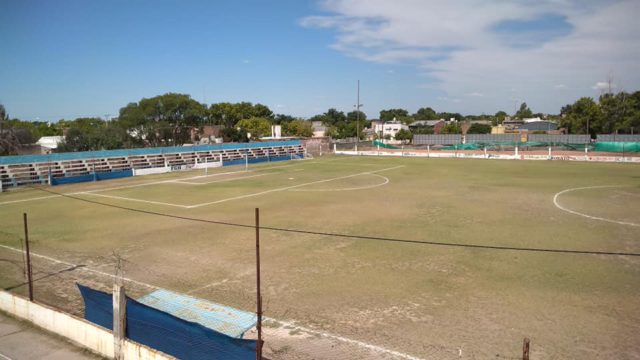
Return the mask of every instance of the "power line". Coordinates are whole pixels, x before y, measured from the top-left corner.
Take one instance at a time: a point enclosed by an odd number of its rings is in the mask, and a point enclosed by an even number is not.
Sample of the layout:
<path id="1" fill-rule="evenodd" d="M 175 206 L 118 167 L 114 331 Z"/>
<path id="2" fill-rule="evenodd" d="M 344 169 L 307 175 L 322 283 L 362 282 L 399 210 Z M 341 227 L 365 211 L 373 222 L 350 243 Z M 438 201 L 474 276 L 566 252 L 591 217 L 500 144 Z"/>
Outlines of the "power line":
<path id="1" fill-rule="evenodd" d="M 423 245 L 491 250 L 550 253 L 564 254 L 587 255 L 622 256 L 627 256 L 640 257 L 640 253 L 595 251 L 568 249 L 558 249 L 502 246 L 475 244 L 453 243 L 404 239 L 364 235 L 358 235 L 297 229 L 283 228 L 267 226 L 261 226 L 260 229 L 278 232 L 294 233 L 312 235 L 347 238 L 352 239 L 390 242 Z M 64 197 L 97 205 L 128 211 L 188 221 L 244 228 L 248 228 L 255 229 L 255 225 L 244 224 L 229 222 L 188 217 L 147 210 L 137 209 L 119 205 L 105 203 L 97 201 L 57 192 L 40 187 L 30 187 L 34 189 Z"/>

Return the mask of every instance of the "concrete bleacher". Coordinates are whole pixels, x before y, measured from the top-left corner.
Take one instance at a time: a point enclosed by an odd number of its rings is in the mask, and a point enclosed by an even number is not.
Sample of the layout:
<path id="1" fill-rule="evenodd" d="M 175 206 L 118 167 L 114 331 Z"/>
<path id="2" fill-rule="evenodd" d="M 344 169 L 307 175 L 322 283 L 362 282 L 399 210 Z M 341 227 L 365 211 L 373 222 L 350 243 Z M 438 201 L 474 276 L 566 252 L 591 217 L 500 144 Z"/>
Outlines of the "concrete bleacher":
<path id="1" fill-rule="evenodd" d="M 207 161 L 217 161 L 220 157 L 224 161 L 235 161 L 245 159 L 245 154 L 249 160 L 271 156 L 304 156 L 305 151 L 299 140 L 292 141 L 236 144 L 222 144 L 187 147 L 144 148 L 136 149 L 97 151 L 40 155 L 6 156 L 0 158 L 0 189 L 7 189 L 26 185 L 43 184 L 49 184 L 49 177 L 60 178 L 98 173 L 102 173 L 170 166 L 188 166 Z"/>

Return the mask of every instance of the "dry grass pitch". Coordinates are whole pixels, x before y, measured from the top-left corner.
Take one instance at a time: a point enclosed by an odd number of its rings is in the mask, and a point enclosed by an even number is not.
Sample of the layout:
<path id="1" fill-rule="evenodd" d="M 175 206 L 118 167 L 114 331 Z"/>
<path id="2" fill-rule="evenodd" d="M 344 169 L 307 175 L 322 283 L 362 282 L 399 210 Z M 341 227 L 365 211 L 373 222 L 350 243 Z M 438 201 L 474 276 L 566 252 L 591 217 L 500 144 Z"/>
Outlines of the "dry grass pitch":
<path id="1" fill-rule="evenodd" d="M 20 254 L 7 247 L 20 249 L 23 211 L 29 213 L 32 252 L 52 258 L 35 257 L 36 298 L 80 315 L 83 311 L 73 280 L 108 289 L 111 280 L 99 272 L 113 273 L 114 251 L 125 259 L 125 276 L 138 282 L 127 284 L 135 297 L 151 290 L 146 283 L 248 310 L 254 310 L 254 230 L 150 215 L 54 195 L 43 190 L 54 191 L 90 201 L 181 216 L 253 225 L 254 208 L 259 207 L 263 226 L 452 243 L 640 253 L 640 166 L 625 164 L 406 158 L 324 157 L 319 159 L 255 165 L 244 171 L 243 167 L 223 167 L 206 175 L 196 171 L 0 193 L 0 246 L 0 286 L 23 294 Z M 523 336 L 532 338 L 532 358 L 559 359 L 640 358 L 637 342 L 640 329 L 640 257 L 535 253 L 420 245 L 268 231 L 262 231 L 263 290 L 267 316 L 421 358 L 505 358 L 518 356 Z M 270 350 L 278 358 L 340 356 L 305 339 L 295 342 L 273 339 Z M 289 336 L 298 336 L 291 327 Z"/>

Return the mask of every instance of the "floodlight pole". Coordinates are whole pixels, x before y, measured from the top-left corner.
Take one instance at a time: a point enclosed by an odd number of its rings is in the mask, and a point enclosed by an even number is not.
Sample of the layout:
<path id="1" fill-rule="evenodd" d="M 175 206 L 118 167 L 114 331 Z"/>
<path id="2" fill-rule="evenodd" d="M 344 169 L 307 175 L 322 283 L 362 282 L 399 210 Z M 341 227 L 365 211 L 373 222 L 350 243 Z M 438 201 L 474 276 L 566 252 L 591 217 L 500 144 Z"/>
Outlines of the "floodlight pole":
<path id="1" fill-rule="evenodd" d="M 262 338 L 262 301 L 261 294 L 260 261 L 260 251 L 259 247 L 260 237 L 259 212 L 259 208 L 255 208 L 255 213 L 256 257 L 256 264 L 257 298 L 257 322 L 256 326 L 257 330 L 257 337 L 258 337 L 256 345 L 256 360 L 262 360 L 262 347 L 263 343 Z"/>
<path id="2" fill-rule="evenodd" d="M 356 126 L 357 139 L 356 141 L 358 144 L 359 140 L 359 121 L 360 107 L 362 107 L 362 105 L 360 102 L 360 82 L 361 81 L 357 80 L 357 104 L 355 105 L 356 109 L 356 121 L 357 119 Z"/>

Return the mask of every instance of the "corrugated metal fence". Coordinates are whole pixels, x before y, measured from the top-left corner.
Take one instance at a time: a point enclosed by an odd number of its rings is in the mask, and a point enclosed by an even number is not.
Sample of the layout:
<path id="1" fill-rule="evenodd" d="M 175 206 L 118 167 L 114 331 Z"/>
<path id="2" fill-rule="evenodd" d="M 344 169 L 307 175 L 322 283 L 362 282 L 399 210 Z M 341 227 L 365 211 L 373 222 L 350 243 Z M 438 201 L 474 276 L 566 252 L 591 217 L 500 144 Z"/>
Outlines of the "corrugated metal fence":
<path id="1" fill-rule="evenodd" d="M 597 141 L 606 142 L 640 142 L 640 135 L 618 134 L 598 134 L 597 137 Z"/>
<path id="2" fill-rule="evenodd" d="M 137 342 L 181 359 L 255 359 L 256 340 L 237 339 L 210 329 L 199 324 L 184 320 L 131 299 L 127 297 L 126 306 L 126 337 Z M 113 319 L 112 296 L 106 293 L 78 285 L 85 303 L 85 319 L 108 329 L 113 329 Z"/>
<path id="3" fill-rule="evenodd" d="M 448 134 L 434 135 L 420 134 L 416 134 L 413 138 L 413 145 L 453 145 L 462 143 L 462 134 Z"/>

